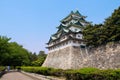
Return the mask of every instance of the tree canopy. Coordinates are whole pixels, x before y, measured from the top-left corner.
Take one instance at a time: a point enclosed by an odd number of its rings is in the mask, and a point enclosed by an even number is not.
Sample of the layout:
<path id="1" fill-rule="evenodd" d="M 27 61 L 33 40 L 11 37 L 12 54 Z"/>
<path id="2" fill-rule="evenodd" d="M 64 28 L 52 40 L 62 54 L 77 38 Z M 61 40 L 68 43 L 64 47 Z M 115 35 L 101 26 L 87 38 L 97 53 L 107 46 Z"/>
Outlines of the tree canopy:
<path id="1" fill-rule="evenodd" d="M 4 36 L 0 36 L 0 65 L 4 65 L 15 66 L 28 65 L 30 61 L 29 60 L 29 52 L 20 45 L 18 43 L 14 42 L 9 42 L 10 40 L 11 39 Z"/>
<path id="2" fill-rule="evenodd" d="M 9 40 L 11 39 L 4 36 L 0 36 L 0 64 L 1 66 L 4 62 L 6 58 L 7 60 L 7 58 L 10 54 L 11 50 L 10 51 L 10 47 Z"/>
<path id="3" fill-rule="evenodd" d="M 118 9 L 114 10 L 114 11 L 111 16 L 107 18 L 103 24 L 98 24 L 92 25 L 92 24 L 87 26 L 83 31 L 84 39 L 86 41 L 86 45 L 89 46 L 96 47 L 101 45 L 106 44 L 110 42 L 116 42 L 120 41 L 120 6 Z"/>
<path id="4" fill-rule="evenodd" d="M 24 65 L 37 66 L 41 66 L 44 61 L 46 57 L 46 55 L 44 51 L 40 51 L 39 54 L 34 53 L 30 52 L 24 48 L 22 47 L 24 46 L 20 45 L 16 42 L 10 42 L 11 38 L 8 38 L 4 36 L 0 36 L 0 66 L 20 66 Z"/>
<path id="5" fill-rule="evenodd" d="M 41 66 L 45 60 L 47 55 L 47 53 L 46 55 L 44 51 L 40 51 L 38 55 L 34 53 L 35 54 L 30 55 L 32 56 L 31 65 L 34 66 Z"/>

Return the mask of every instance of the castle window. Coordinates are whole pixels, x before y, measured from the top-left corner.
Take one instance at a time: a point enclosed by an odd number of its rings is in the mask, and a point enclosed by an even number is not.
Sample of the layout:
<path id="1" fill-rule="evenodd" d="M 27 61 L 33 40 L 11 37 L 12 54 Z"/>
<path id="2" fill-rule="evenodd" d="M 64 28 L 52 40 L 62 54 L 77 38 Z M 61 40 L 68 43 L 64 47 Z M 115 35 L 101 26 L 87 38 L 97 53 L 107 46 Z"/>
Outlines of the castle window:
<path id="1" fill-rule="evenodd" d="M 80 37 L 80 35 L 77 36 Z"/>
<path id="2" fill-rule="evenodd" d="M 74 46 L 72 47 L 74 48 L 78 48 L 80 47 Z"/>
<path id="3" fill-rule="evenodd" d="M 77 30 L 78 29 L 75 29 L 75 33 Z"/>
<path id="4" fill-rule="evenodd" d="M 85 48 L 85 46 L 84 45 L 80 45 L 80 48 Z"/>
<path id="5" fill-rule="evenodd" d="M 65 43 L 68 44 L 68 42 Z"/>
<path id="6" fill-rule="evenodd" d="M 81 39 L 82 39 L 82 35 L 80 34 L 78 34 L 77 33 L 76 38 Z"/>
<path id="7" fill-rule="evenodd" d="M 77 42 L 80 44 L 81 44 L 81 42 Z"/>
<path id="8" fill-rule="evenodd" d="M 76 41 L 73 41 L 73 43 L 76 43 Z"/>

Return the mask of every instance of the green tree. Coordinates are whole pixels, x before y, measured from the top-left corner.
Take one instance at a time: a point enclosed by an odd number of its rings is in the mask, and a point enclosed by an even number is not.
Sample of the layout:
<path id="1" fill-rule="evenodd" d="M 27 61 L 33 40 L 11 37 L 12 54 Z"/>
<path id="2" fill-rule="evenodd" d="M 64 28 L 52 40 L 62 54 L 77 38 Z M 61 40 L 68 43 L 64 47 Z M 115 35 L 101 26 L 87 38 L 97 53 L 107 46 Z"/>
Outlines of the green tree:
<path id="1" fill-rule="evenodd" d="M 12 52 L 11 53 L 11 57 L 9 58 L 11 58 L 10 62 L 11 60 L 11 65 L 16 66 L 20 65 L 18 66 L 23 65 L 28 65 L 30 63 L 29 56 L 29 52 L 20 45 L 15 42 L 11 42 L 10 45 L 11 43 L 11 48 Z"/>
<path id="2" fill-rule="evenodd" d="M 109 42 L 113 42 L 120 41 L 120 7 L 114 11 L 111 16 L 106 19 L 104 23 L 105 24 L 101 24 L 89 25 L 86 27 L 85 28 L 83 31 L 84 39 L 86 42 L 87 46 L 89 46 L 96 47 L 101 45 L 106 44 Z"/>
<path id="3" fill-rule="evenodd" d="M 29 61 L 28 51 L 25 49 L 23 47 L 15 42 L 12 42 L 8 44 L 11 46 L 9 48 L 10 49 L 10 52 L 9 55 L 7 56 L 7 58 L 5 58 L 4 63 L 2 63 L 3 65 L 9 65 L 9 66 L 21 66 L 21 65 L 28 65 L 31 62 Z M 4 57 L 5 57 L 5 56 Z"/>
<path id="4" fill-rule="evenodd" d="M 35 53 L 30 53 L 30 61 L 33 62 L 31 61 L 36 61 L 38 58 L 37 54 L 34 52 Z"/>
<path id="5" fill-rule="evenodd" d="M 42 58 L 40 57 L 46 58 L 47 54 L 46 55 L 44 51 L 40 51 L 38 55 L 38 58 Z"/>
<path id="6" fill-rule="evenodd" d="M 44 51 L 40 51 L 38 55 L 39 65 L 41 66 L 44 62 L 47 56 L 47 53 L 46 55 Z"/>
<path id="7" fill-rule="evenodd" d="M 44 51 L 40 51 L 38 55 L 37 56 L 37 61 L 36 59 L 32 61 L 31 65 L 32 63 L 32 66 L 41 66 L 46 58 L 47 54 L 46 55 Z M 34 54 L 33 53 L 33 55 L 34 55 Z"/>
<path id="8" fill-rule="evenodd" d="M 120 40 L 120 7 L 117 9 L 115 9 L 111 16 L 106 19 L 104 23 L 105 27 L 105 32 L 108 37 L 108 42 L 109 42 L 113 41 L 111 42 L 118 41 Z"/>
<path id="9" fill-rule="evenodd" d="M 10 50 L 11 51 L 9 48 L 10 46 L 9 42 L 10 40 L 11 39 L 4 36 L 0 36 L 0 65 L 2 65 L 6 59 L 7 59 L 10 54 Z"/>
<path id="10" fill-rule="evenodd" d="M 0 65 L 2 65 L 7 66 L 5 65 L 14 66 L 28 65 L 30 63 L 29 56 L 29 52 L 20 45 L 18 43 L 14 42 L 9 42 L 10 40 L 11 39 L 4 36 L 0 36 Z"/>
<path id="11" fill-rule="evenodd" d="M 88 25 L 83 31 L 84 39 L 86 42 L 87 47 L 88 46 L 97 47 L 99 45 L 101 45 L 105 43 L 106 41 L 105 42 L 106 37 L 104 33 L 103 34 L 104 28 L 102 24 L 96 24 L 94 25 Z"/>

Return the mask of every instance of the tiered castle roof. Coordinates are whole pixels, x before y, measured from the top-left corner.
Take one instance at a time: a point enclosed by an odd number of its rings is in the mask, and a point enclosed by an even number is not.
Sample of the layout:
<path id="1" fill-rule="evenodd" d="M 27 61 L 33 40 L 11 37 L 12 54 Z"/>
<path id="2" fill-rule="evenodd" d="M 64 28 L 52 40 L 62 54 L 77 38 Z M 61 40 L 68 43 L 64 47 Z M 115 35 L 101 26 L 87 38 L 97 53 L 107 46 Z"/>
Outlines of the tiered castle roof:
<path id="1" fill-rule="evenodd" d="M 63 36 L 69 33 L 77 33 L 82 31 L 85 26 L 89 24 L 90 23 L 85 20 L 86 16 L 81 15 L 78 10 L 75 12 L 71 11 L 71 12 L 68 16 L 61 20 L 61 24 L 56 28 L 58 29 L 56 33 L 51 36 L 49 41 L 48 44 L 55 41 L 59 39 Z M 77 28 L 79 28 L 79 30 L 72 30 L 69 28 L 73 27 L 73 26 Z"/>

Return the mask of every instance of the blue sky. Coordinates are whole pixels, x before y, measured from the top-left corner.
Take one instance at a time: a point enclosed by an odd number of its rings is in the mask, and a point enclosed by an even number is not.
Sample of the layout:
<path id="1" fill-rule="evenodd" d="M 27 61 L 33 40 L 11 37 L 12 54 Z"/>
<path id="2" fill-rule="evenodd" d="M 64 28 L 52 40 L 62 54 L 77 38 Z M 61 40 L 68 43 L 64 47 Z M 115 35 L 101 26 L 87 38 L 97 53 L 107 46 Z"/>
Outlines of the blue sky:
<path id="1" fill-rule="evenodd" d="M 120 6 L 120 0 L 0 0 L 0 35 L 5 36 L 12 38 L 11 42 L 12 41 L 15 41 L 22 45 L 27 49 L 30 51 L 39 53 L 38 52 L 41 50 L 45 50 L 47 53 L 47 50 L 45 49 L 47 41 L 49 40 L 50 35 L 56 32 L 56 27 L 60 24 L 60 20 L 61 20 L 68 15 L 71 11 L 71 10 L 76 11 L 74 10 L 79 10 L 79 12 L 83 15 L 87 16 L 86 20 L 89 21 L 93 22 L 95 24 L 103 23 L 106 18 L 110 16 L 112 12 Z"/>

